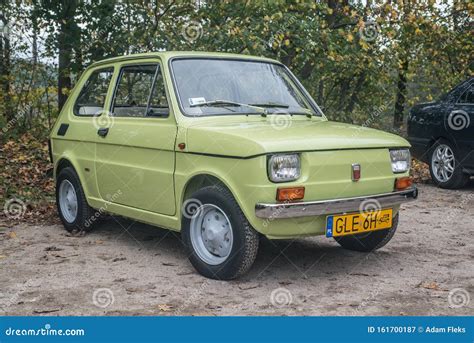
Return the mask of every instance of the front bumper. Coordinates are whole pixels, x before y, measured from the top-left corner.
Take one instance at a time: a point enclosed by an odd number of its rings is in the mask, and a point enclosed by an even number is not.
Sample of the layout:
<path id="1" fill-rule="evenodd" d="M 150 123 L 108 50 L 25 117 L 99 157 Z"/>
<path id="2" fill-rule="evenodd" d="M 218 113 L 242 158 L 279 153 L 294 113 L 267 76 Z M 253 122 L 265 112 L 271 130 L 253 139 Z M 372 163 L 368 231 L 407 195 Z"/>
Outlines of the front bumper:
<path id="1" fill-rule="evenodd" d="M 417 199 L 418 191 L 416 187 L 412 187 L 402 191 L 365 196 L 348 198 L 306 202 L 283 203 L 273 204 L 257 203 L 255 207 L 256 217 L 266 219 L 275 219 L 314 216 L 325 215 L 339 213 L 358 212 L 370 200 L 376 207 L 381 209 Z"/>

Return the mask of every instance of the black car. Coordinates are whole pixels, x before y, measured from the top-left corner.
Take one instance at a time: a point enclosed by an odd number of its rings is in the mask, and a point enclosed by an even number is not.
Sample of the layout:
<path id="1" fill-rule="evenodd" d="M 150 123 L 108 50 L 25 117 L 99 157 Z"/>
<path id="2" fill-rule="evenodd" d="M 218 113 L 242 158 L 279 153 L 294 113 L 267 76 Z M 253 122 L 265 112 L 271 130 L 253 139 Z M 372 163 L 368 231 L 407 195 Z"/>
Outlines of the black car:
<path id="1" fill-rule="evenodd" d="M 434 182 L 442 188 L 461 188 L 469 181 L 470 176 L 474 175 L 474 77 L 473 77 L 458 85 L 438 101 L 416 105 L 410 111 L 408 119 L 408 139 L 412 145 L 412 152 L 413 156 L 429 164 L 431 176 Z"/>

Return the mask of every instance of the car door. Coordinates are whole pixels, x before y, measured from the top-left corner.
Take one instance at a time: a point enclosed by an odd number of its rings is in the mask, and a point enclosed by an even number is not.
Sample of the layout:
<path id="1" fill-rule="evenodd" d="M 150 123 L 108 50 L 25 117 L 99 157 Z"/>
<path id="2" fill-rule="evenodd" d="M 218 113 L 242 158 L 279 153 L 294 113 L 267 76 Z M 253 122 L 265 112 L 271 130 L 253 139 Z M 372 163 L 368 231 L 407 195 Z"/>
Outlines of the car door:
<path id="1" fill-rule="evenodd" d="M 470 169 L 474 168 L 474 82 L 470 82 L 466 89 L 463 91 L 453 106 L 447 118 L 447 125 L 452 136 L 455 140 L 461 155 L 460 158 L 463 164 Z"/>
<path id="2" fill-rule="evenodd" d="M 96 175 L 100 195 L 104 200 L 138 209 L 172 216 L 175 212 L 174 189 L 174 177 L 175 155 L 174 148 L 177 128 L 173 113 L 170 113 L 168 98 L 160 62 L 156 60 L 145 60 L 138 63 L 121 63 L 114 77 L 115 87 L 109 112 L 102 114 L 103 118 L 97 118 Z"/>

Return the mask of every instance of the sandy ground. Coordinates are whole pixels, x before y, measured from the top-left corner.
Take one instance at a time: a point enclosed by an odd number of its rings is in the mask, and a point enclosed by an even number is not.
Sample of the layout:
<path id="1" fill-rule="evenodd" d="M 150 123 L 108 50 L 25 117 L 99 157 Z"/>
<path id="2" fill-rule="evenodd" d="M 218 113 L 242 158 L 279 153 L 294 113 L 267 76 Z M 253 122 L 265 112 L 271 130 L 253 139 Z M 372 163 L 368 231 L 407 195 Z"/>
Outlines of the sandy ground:
<path id="1" fill-rule="evenodd" d="M 429 185 L 421 185 L 419 201 L 404 206 L 396 235 L 386 247 L 374 253 L 360 253 L 343 250 L 331 239 L 321 237 L 284 241 L 271 241 L 262 239 L 256 263 L 248 275 L 239 280 L 229 282 L 208 280 L 197 274 L 187 260 L 178 234 L 119 218 L 109 218 L 93 232 L 81 237 L 70 236 L 60 225 L 34 226 L 22 224 L 0 228 L 0 314 L 13 315 L 473 315 L 474 305 L 474 181 L 468 188 L 459 191 L 441 190 Z"/>

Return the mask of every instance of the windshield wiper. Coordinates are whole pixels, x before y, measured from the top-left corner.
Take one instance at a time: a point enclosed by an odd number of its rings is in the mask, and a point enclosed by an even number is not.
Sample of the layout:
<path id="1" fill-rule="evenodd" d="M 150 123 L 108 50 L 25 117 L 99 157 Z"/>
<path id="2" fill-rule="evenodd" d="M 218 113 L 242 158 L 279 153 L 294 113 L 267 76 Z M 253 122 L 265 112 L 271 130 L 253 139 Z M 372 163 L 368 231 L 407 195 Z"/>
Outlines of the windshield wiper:
<path id="1" fill-rule="evenodd" d="M 269 103 L 265 103 L 251 104 L 250 105 L 259 107 L 263 107 L 265 108 L 267 107 L 272 108 L 270 107 L 279 108 L 288 108 L 291 106 L 284 104 L 272 102 L 267 102 Z"/>
<path id="2" fill-rule="evenodd" d="M 212 101 L 208 101 L 190 105 L 190 107 L 215 106 L 237 106 L 246 107 L 258 110 L 261 115 L 262 113 L 262 117 L 267 115 L 267 111 L 264 107 L 255 105 L 236 102 L 228 100 L 214 100 Z"/>
<path id="3" fill-rule="evenodd" d="M 268 108 L 281 108 L 288 109 L 290 106 L 286 104 L 277 103 L 273 102 L 267 102 L 269 103 L 264 103 L 252 104 L 250 105 Z M 280 114 L 299 115 L 304 115 L 308 117 L 309 118 L 311 118 L 312 114 L 312 112 L 313 111 L 302 108 L 299 110 L 303 110 L 306 112 L 291 111 L 285 112 L 287 111 L 281 112 L 274 112 L 270 113 L 276 115 Z"/>

